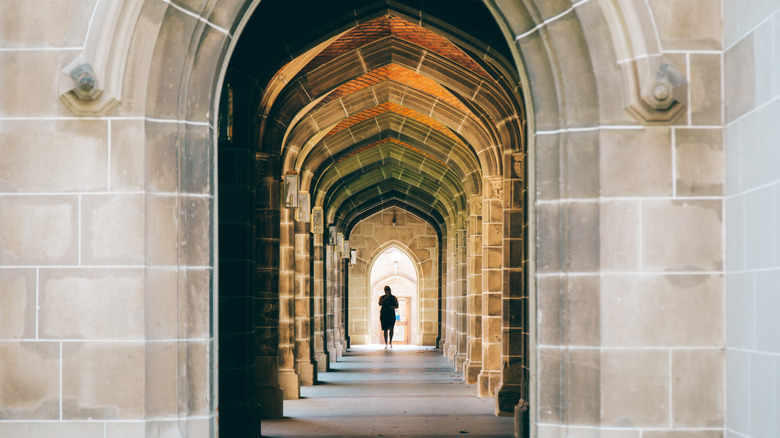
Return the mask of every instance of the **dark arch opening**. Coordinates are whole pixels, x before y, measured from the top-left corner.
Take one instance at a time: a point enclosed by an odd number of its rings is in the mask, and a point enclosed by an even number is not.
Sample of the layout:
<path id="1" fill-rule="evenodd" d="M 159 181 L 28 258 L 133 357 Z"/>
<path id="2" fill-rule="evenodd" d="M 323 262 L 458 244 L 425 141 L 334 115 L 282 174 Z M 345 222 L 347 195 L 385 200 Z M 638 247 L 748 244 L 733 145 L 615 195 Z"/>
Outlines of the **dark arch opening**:
<path id="1" fill-rule="evenodd" d="M 433 227 L 439 239 L 439 322 L 441 326 L 442 288 L 447 238 L 466 231 L 459 218 L 467 210 L 468 196 L 481 194 L 482 178 L 506 173 L 505 151 L 523 149 L 522 108 L 511 52 L 492 15 L 480 0 L 397 1 L 381 0 L 364 4 L 310 0 L 263 0 L 250 18 L 229 61 L 220 107 L 218 156 L 219 224 L 219 375 L 220 433 L 224 436 L 257 436 L 260 418 L 281 418 L 284 393 L 278 376 L 301 361 L 299 355 L 309 353 L 339 336 L 334 332 L 328 340 L 326 327 L 319 327 L 323 341 L 303 341 L 289 332 L 296 305 L 308 307 L 311 334 L 318 331 L 313 315 L 317 306 L 328 307 L 328 296 L 306 302 L 285 296 L 297 274 L 288 270 L 297 236 L 308 232 L 309 223 L 294 221 L 293 212 L 283 208 L 281 196 L 283 173 L 296 171 L 302 188 L 308 190 L 312 204 L 323 209 L 325 223 L 347 236 L 356 222 L 391 204 L 424 217 Z M 403 25 L 421 29 L 415 34 L 432 41 L 405 41 L 402 49 L 377 52 L 377 68 L 404 66 L 398 76 L 386 78 L 411 90 L 397 98 L 379 99 L 393 104 L 389 130 L 372 134 L 358 133 L 362 119 L 347 127 L 356 141 L 339 145 L 328 161 L 316 160 L 318 167 L 295 167 L 318 154 L 330 154 L 330 133 L 353 116 L 346 101 L 357 94 L 343 92 L 355 81 L 364 80 L 377 70 L 362 71 L 353 64 L 337 64 L 353 55 L 365 65 L 367 58 L 360 45 L 343 47 L 316 67 L 306 67 L 356 27 L 381 23 L 382 17 L 398 18 Z M 321 289 L 347 287 L 346 264 L 330 256 L 327 238 L 310 237 L 306 246 L 310 259 L 308 288 L 315 290 L 315 263 L 322 264 Z M 441 182 L 418 170 L 427 164 L 450 168 L 451 175 L 470 175 L 445 180 L 463 184 L 448 191 L 440 190 Z M 441 89 L 412 88 L 408 65 L 416 63 L 424 78 L 439 84 Z M 345 303 L 340 314 L 325 314 L 319 325 L 348 327 Z M 315 73 L 329 69 L 358 69 L 336 80 Z M 403 145 L 384 157 L 381 141 L 391 136 Z M 422 91 L 435 98 L 403 106 L 413 90 Z M 343 114 L 328 113 L 321 102 L 339 98 Z M 463 107 L 459 114 L 435 103 L 450 98 Z M 292 132 L 307 141 L 291 145 Z M 355 165 L 347 159 L 358 152 L 361 156 Z M 327 173 L 341 162 L 345 169 Z M 450 45 L 437 47 L 437 37 Z M 371 179 L 361 178 L 371 168 Z M 459 153 L 446 152 L 448 144 Z M 350 179 L 338 176 L 349 170 Z M 316 119 L 310 114 L 321 107 Z M 427 116 L 419 108 L 431 108 Z M 432 58 L 436 63 L 422 69 Z"/>

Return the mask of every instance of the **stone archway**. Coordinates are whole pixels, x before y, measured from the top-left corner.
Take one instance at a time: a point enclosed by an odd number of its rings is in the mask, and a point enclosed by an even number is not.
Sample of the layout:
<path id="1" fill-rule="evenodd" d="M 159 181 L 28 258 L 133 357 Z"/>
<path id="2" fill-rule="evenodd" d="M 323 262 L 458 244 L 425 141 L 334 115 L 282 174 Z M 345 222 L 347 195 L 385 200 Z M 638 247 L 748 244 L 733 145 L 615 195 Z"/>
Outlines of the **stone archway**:
<path id="1" fill-rule="evenodd" d="M 679 84 L 644 62 L 664 59 L 644 29 L 651 28 L 646 12 L 582 1 L 575 7 L 540 1 L 519 5 L 487 0 L 513 49 L 527 99 L 530 165 L 528 172 L 515 170 L 510 152 L 505 152 L 505 174 L 534 188 L 532 210 L 508 212 L 508 223 L 524 227 L 523 215 L 531 222 L 530 236 L 539 245 L 534 253 L 522 255 L 525 286 L 507 289 L 498 301 L 514 315 L 526 312 L 528 319 L 506 319 L 501 346 L 508 346 L 500 367 L 519 388 L 503 388 L 532 402 L 533 418 L 548 425 L 581 424 L 597 428 L 597 403 L 577 407 L 576 415 L 565 417 L 561 406 L 577 401 L 579 394 L 563 391 L 561 387 L 600 391 L 600 378 L 579 380 L 583 362 L 597 369 L 602 361 L 601 352 L 568 346 L 602 346 L 600 329 L 591 327 L 585 336 L 574 328 L 586 323 L 566 313 L 572 289 L 588 293 L 583 304 L 599 310 L 602 268 L 636 272 L 603 253 L 604 248 L 623 247 L 600 232 L 602 224 L 631 208 L 601 201 L 599 195 L 624 195 L 612 176 L 616 139 L 627 132 L 653 142 L 670 142 L 663 135 L 646 128 L 624 110 L 628 107 L 652 122 L 676 115 L 678 99 L 664 107 L 664 96 L 675 96 Z M 213 255 L 216 251 L 215 190 L 216 109 L 224 67 L 240 30 L 259 1 L 214 1 L 201 9 L 164 2 L 144 4 L 120 19 L 116 32 L 110 28 L 116 21 L 104 21 L 105 33 L 125 39 L 127 50 L 109 53 L 106 65 L 119 65 L 125 73 L 116 113 L 136 120 L 135 135 L 143 139 L 145 160 L 148 164 L 144 187 L 144 274 L 148 316 L 159 311 L 154 305 L 159 289 L 174 289 L 172 301 L 183 304 L 176 323 L 202 318 L 214 308 L 216 276 Z M 148 415 L 179 419 L 178 426 L 150 420 L 149 436 L 162 435 L 168 427 L 202 432 L 216 428 L 215 319 L 207 338 L 184 329 L 163 344 L 152 344 L 144 361 L 147 381 L 164 380 L 143 402 Z M 527 357 L 535 355 L 538 362 L 558 371 L 537 382 Z M 558 335 L 544 322 L 537 326 L 533 308 L 562 327 Z M 510 181 L 501 187 L 509 200 L 522 185 Z M 507 250 L 517 249 L 518 237 L 511 235 L 502 243 Z M 506 282 L 518 281 L 519 271 L 506 270 L 501 274 Z M 538 335 L 540 344 L 561 347 L 558 352 L 533 347 Z M 541 395 L 536 384 L 552 386 L 549 399 Z M 606 359 L 611 367 L 621 362 L 614 354 Z M 171 367 L 167 358 L 174 356 L 184 362 Z M 166 350 L 166 360 L 154 353 L 155 348 Z M 114 38 L 95 44 L 113 46 Z M 160 399 L 177 401 L 160 407 Z M 145 339 L 155 340 L 150 327 Z M 514 295 L 520 289 L 529 294 Z"/>

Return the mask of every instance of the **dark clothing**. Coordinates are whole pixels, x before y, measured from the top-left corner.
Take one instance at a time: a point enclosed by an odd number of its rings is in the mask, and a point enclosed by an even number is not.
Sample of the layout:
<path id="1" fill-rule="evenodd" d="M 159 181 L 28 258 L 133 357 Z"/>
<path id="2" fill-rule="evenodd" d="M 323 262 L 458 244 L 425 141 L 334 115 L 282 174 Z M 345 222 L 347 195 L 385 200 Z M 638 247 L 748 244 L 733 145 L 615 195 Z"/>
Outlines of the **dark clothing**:
<path id="1" fill-rule="evenodd" d="M 385 295 L 380 298 L 379 303 L 381 306 L 380 315 L 380 319 L 382 330 L 389 330 L 393 329 L 396 320 L 395 309 L 398 305 L 398 301 L 396 297 L 392 295 Z"/>

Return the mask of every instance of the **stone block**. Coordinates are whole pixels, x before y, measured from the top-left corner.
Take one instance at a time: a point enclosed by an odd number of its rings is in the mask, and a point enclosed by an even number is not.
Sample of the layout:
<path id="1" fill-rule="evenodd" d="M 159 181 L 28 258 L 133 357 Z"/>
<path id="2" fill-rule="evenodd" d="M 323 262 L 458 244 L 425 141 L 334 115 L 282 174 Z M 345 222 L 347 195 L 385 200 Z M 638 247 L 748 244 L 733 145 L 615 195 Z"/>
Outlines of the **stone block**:
<path id="1" fill-rule="evenodd" d="M 178 359 L 182 362 L 179 366 L 179 369 L 186 368 L 186 374 L 187 396 L 186 403 L 186 411 L 189 416 L 205 416 L 209 414 L 213 381 L 211 374 L 211 361 L 209 341 L 205 341 L 192 341 L 186 342 L 186 355 Z"/>
<path id="2" fill-rule="evenodd" d="M 721 27 L 713 24 L 721 22 L 722 13 L 721 2 L 710 0 L 694 0 L 683 2 L 676 2 L 672 0 L 650 0 L 650 5 L 661 42 L 662 49 L 667 51 L 676 50 L 718 50 L 722 48 L 722 34 Z"/>
<path id="3" fill-rule="evenodd" d="M 221 30 L 205 24 L 201 22 L 196 25 L 192 43 L 197 43 L 197 51 L 189 56 L 193 58 L 185 60 L 190 62 L 187 80 L 189 93 L 187 93 L 186 106 L 184 110 L 188 121 L 210 122 L 210 116 L 213 111 L 217 89 L 219 70 L 214 67 L 225 62 L 224 56 L 226 51 L 226 46 L 230 37 Z M 197 160 L 189 160 L 185 157 L 184 166 L 185 170 L 193 164 L 198 165 Z M 211 149 L 211 143 L 206 141 L 207 148 L 206 152 Z M 222 2 L 213 9 L 222 9 Z M 200 164 L 206 163 L 210 160 L 202 160 Z"/>
<path id="4" fill-rule="evenodd" d="M 593 130 L 584 132 L 570 132 L 565 135 L 566 147 L 566 168 L 561 170 L 566 173 L 563 177 L 564 192 L 563 196 L 572 199 L 584 198 L 591 199 L 599 197 L 599 134 Z"/>
<path id="5" fill-rule="evenodd" d="M 178 191 L 179 159 L 179 147 L 180 143 L 179 134 L 180 126 L 176 123 L 167 123 L 152 121 L 145 121 L 145 151 L 141 152 L 145 160 L 145 187 L 147 191 L 169 193 Z"/>
<path id="6" fill-rule="evenodd" d="M 592 276 L 572 276 L 567 279 L 567 287 L 564 298 L 565 318 L 563 322 L 565 331 L 564 342 L 569 345 L 580 346 L 599 346 L 601 337 L 600 330 L 601 325 L 600 310 L 600 281 L 598 275 Z"/>
<path id="7" fill-rule="evenodd" d="M 568 247 L 565 253 L 565 263 L 569 270 L 576 272 L 591 272 L 599 270 L 599 233 L 600 229 L 599 218 L 599 203 L 595 202 L 575 202 L 568 204 L 568 227 L 567 234 L 573 237 L 568 240 Z"/>
<path id="8" fill-rule="evenodd" d="M 722 71 L 720 67 L 722 58 L 721 54 L 703 54 L 691 53 L 690 58 L 691 69 L 690 67 L 689 80 L 691 121 L 692 125 L 707 125 L 712 126 L 721 124 L 723 119 L 723 105 L 721 88 L 722 76 Z"/>
<path id="9" fill-rule="evenodd" d="M 605 200 L 599 205 L 600 237 L 600 270 L 607 272 L 616 271 L 635 272 L 639 269 L 640 259 L 640 231 L 638 227 L 640 217 L 639 201 L 627 201 Z"/>
<path id="10" fill-rule="evenodd" d="M 178 315 L 180 310 L 177 306 L 179 298 L 177 269 L 173 268 L 147 268 L 146 273 L 146 283 L 144 305 L 144 322 L 145 338 L 150 339 L 173 339 L 177 337 L 177 323 L 185 324 L 173 315 Z"/>
<path id="11" fill-rule="evenodd" d="M 81 260 L 83 265 L 141 265 L 144 260 L 144 199 L 142 195 L 132 195 L 111 194 L 107 195 L 83 195 L 81 201 L 81 223 L 82 255 Z"/>
<path id="12" fill-rule="evenodd" d="M 179 273 L 179 283 L 182 288 L 179 293 L 179 338 L 204 339 L 211 337 L 211 306 L 213 290 L 212 285 L 212 271 L 208 269 L 181 269 Z"/>
<path id="13" fill-rule="evenodd" d="M 46 0 L 11 0 L 0 3 L 0 46 L 7 48 L 19 48 L 78 47 L 82 45 L 86 36 L 90 17 L 95 4 L 95 0 L 83 1 L 63 1 L 53 2 Z M 43 9 L 46 13 L 42 14 Z"/>
<path id="14" fill-rule="evenodd" d="M 0 263 L 11 265 L 16 264 L 76 264 L 78 260 L 78 200 L 76 196 L 20 196 L 18 197 L 0 197 Z"/>
<path id="15" fill-rule="evenodd" d="M 179 390 L 178 386 L 179 380 L 178 371 L 180 347 L 176 341 L 147 343 L 144 354 L 144 361 L 145 377 L 143 381 L 144 387 L 144 411 L 148 418 L 170 418 L 178 415 L 179 401 Z"/>
<path id="16" fill-rule="evenodd" d="M 722 213 L 722 202 L 718 200 L 703 200 L 699 201 L 648 201 L 642 203 L 642 269 L 648 271 L 719 271 L 723 268 Z"/>
<path id="17" fill-rule="evenodd" d="M 72 116 L 64 104 L 56 97 L 58 93 L 56 77 L 58 72 L 75 58 L 77 52 L 71 51 L 45 50 L 29 50 L 15 51 L 0 51 L 0 63 L 3 67 L 0 71 L 0 83 L 4 83 L 4 89 L 0 99 L 0 117 L 32 117 L 55 116 Z M 25 13 L 34 14 L 36 18 L 42 15 L 47 15 L 25 7 Z M 28 124 L 43 125 L 49 122 L 35 120 L 21 122 Z M 8 17 L 2 14 L 2 27 L 5 32 Z M 30 31 L 38 32 L 40 27 L 34 26 Z M 71 122 L 55 122 L 55 124 L 66 124 Z M 19 5 L 16 0 L 13 5 Z M 28 134 L 33 135 L 34 130 Z"/>
<path id="18" fill-rule="evenodd" d="M 750 425 L 750 436 L 771 436 L 776 434 L 776 416 L 778 411 L 776 387 L 767 380 L 775 378 L 775 358 L 765 354 L 755 354 L 751 354 L 748 370 L 750 398 L 750 412 L 748 420 Z"/>
<path id="19" fill-rule="evenodd" d="M 559 272 L 562 268 L 561 251 L 560 206 L 556 204 L 539 204 L 536 209 L 537 224 L 536 251 L 537 260 L 536 265 L 538 272 L 543 273 Z"/>
<path id="20" fill-rule="evenodd" d="M 739 183 L 735 189 L 748 190 L 776 183 L 777 178 L 777 168 L 773 163 L 780 158 L 780 148 L 775 147 L 775 140 L 778 136 L 779 127 L 776 122 L 780 117 L 780 100 L 776 99 L 759 110 L 746 115 L 740 122 L 738 148 L 740 166 L 739 171 L 740 176 Z"/>
<path id="21" fill-rule="evenodd" d="M 145 140 L 144 125 L 144 120 L 111 120 L 110 125 L 111 134 L 110 155 L 111 155 L 109 189 L 113 191 L 139 191 L 144 189 L 145 183 L 145 150 L 143 146 Z"/>
<path id="22" fill-rule="evenodd" d="M 561 394 L 563 409 L 567 423 L 585 426 L 598 426 L 600 422 L 600 405 L 597 401 L 601 399 L 601 378 L 600 353 L 595 350 L 585 350 L 571 349 L 563 352 L 563 366 L 567 368 L 564 372 L 565 378 L 564 386 L 566 394 Z"/>
<path id="23" fill-rule="evenodd" d="M 35 339 L 37 325 L 36 318 L 37 313 L 36 304 L 36 271 L 32 269 L 5 269 L 0 271 L 0 339 Z"/>
<path id="24" fill-rule="evenodd" d="M 696 275 L 646 275 L 638 277 L 604 275 L 601 279 L 601 330 L 602 345 L 626 347 L 655 346 L 688 346 L 695 347 L 723 345 L 723 293 L 722 276 L 718 274 Z M 689 315 L 698 315 L 694 319 Z"/>
<path id="25" fill-rule="evenodd" d="M 751 394 L 750 365 L 752 356 L 749 352 L 731 349 L 727 349 L 726 352 L 726 421 L 730 429 L 745 436 L 750 436 Z"/>
<path id="26" fill-rule="evenodd" d="M 600 160 L 601 192 L 602 196 L 630 197 L 641 196 L 668 196 L 672 195 L 671 137 L 669 128 L 656 128 L 617 130 L 602 130 L 600 136 Z"/>
<path id="27" fill-rule="evenodd" d="M 136 438 L 144 435 L 145 431 L 145 422 L 141 421 L 136 422 L 111 422 L 105 423 L 105 438 Z"/>
<path id="28" fill-rule="evenodd" d="M 669 357 L 670 352 L 663 350 L 606 350 L 602 353 L 601 364 L 601 425 L 612 427 L 649 427 L 664 428 L 669 426 L 669 384 L 670 380 Z"/>
<path id="29" fill-rule="evenodd" d="M 725 390 L 724 386 L 725 376 L 725 359 L 724 352 L 718 348 L 711 350 L 673 350 L 672 355 L 672 418 L 674 427 L 683 428 L 716 428 L 723 424 L 725 419 Z"/>
<path id="30" fill-rule="evenodd" d="M 59 438 L 106 438 L 104 423 L 98 422 L 0 422 L 0 436 L 8 437 L 21 438 L 58 437 Z M 109 435 L 110 438 L 116 437 Z"/>
<path id="31" fill-rule="evenodd" d="M 719 129 L 677 129 L 675 133 L 676 191 L 677 196 L 723 196 L 725 181 L 725 156 L 723 140 L 723 131 Z"/>
<path id="32" fill-rule="evenodd" d="M 0 148 L 0 153 L 4 158 L 0 164 L 0 190 L 10 192 L 44 192 L 97 191 L 106 190 L 108 183 L 107 173 L 108 161 L 108 126 L 106 121 L 92 120 L 56 120 L 52 121 L 40 120 L 2 120 L 0 124 L 0 134 L 3 138 Z M 30 102 L 30 95 L 20 99 L 25 102 Z M 4 72 L 7 64 L 0 61 Z M 6 55 L 0 52 L 0 60 Z M 3 92 L 4 97 L 10 94 Z M 53 100 L 47 96 L 47 100 Z"/>
<path id="33" fill-rule="evenodd" d="M 60 418 L 60 373 L 60 347 L 58 343 L 52 342 L 0 342 L 0 385 L 2 389 L 0 393 L 0 418 L 11 420 L 31 419 L 42 420 L 55 420 Z M 3 431 L 2 422 L 0 422 L 0 431 Z"/>
<path id="34" fill-rule="evenodd" d="M 642 433 L 642 438 L 723 438 L 724 435 L 722 431 L 718 430 L 647 430 Z"/>
<path id="35" fill-rule="evenodd" d="M 754 108 L 756 99 L 755 92 L 755 73 L 754 40 L 752 35 L 743 39 L 727 50 L 724 55 L 724 68 L 725 102 L 730 103 L 724 107 L 726 122 L 732 121 Z"/>
<path id="36" fill-rule="evenodd" d="M 755 292 L 755 273 L 749 272 L 733 272 L 726 275 L 725 291 L 726 329 L 726 343 L 729 347 L 740 348 L 746 350 L 754 350 L 756 345 L 756 319 Z"/>
<path id="37" fill-rule="evenodd" d="M 117 343 L 93 342 L 89 343 L 69 342 L 63 345 L 62 373 L 63 379 L 62 386 L 63 408 L 63 419 L 136 419 L 144 416 L 144 344 L 131 342 Z"/>
<path id="38" fill-rule="evenodd" d="M 178 245 L 178 212 L 176 196 L 147 195 L 145 218 L 146 226 L 145 243 L 147 264 L 154 265 L 176 265 L 178 261 L 177 249 Z"/>
<path id="39" fill-rule="evenodd" d="M 142 339 L 144 335 L 144 269 L 45 269 L 40 272 L 40 316 L 40 338 L 98 339 Z"/>
<path id="40" fill-rule="evenodd" d="M 764 271 L 754 273 L 755 279 L 755 319 L 756 349 L 763 352 L 770 352 L 776 354 L 780 353 L 780 319 L 776 317 L 780 308 L 780 294 L 778 294 L 776 286 L 780 283 L 780 272 L 776 270 Z M 735 324 L 739 324 L 741 320 L 729 319 L 729 323 Z"/>
<path id="41" fill-rule="evenodd" d="M 549 38 L 551 44 L 555 46 L 555 66 L 558 70 L 554 76 L 558 78 L 563 88 L 562 93 L 566 98 L 560 100 L 565 106 L 565 119 L 568 127 L 589 127 L 598 125 L 599 114 L 598 96 L 596 92 L 596 82 L 591 62 L 589 58 L 590 52 L 581 24 L 575 14 L 566 14 L 558 17 L 554 21 L 548 22 L 546 27 L 548 31 L 544 38 Z M 548 48 L 541 53 L 550 53 Z M 557 88 L 550 88 L 546 90 L 552 90 Z"/>

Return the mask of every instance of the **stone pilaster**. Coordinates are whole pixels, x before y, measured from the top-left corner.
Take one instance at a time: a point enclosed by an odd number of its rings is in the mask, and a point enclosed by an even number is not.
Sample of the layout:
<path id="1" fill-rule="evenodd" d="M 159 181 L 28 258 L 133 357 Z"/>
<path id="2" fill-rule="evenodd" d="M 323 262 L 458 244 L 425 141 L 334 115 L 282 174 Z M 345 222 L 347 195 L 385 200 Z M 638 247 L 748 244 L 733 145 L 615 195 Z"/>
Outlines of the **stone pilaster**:
<path id="1" fill-rule="evenodd" d="M 470 200 L 469 220 L 467 227 L 467 290 L 466 295 L 467 319 L 467 360 L 464 366 L 463 371 L 466 382 L 472 384 L 478 383 L 478 375 L 482 369 L 482 242 L 482 196 L 472 196 Z"/>
<path id="2" fill-rule="evenodd" d="M 516 407 L 520 407 L 522 417 L 527 415 L 527 404 L 530 396 L 528 385 L 530 373 L 528 359 L 529 331 L 527 326 L 529 304 L 528 290 L 525 274 L 527 263 L 525 247 L 526 235 L 524 208 L 525 191 L 521 177 L 522 172 L 515 171 L 512 178 L 504 182 L 506 192 L 514 195 L 506 197 L 504 212 L 503 263 L 502 335 L 503 341 L 501 375 L 501 383 L 496 396 L 496 414 L 509 416 L 516 414 Z M 517 165 L 523 166 L 521 158 L 517 158 Z"/>
<path id="3" fill-rule="evenodd" d="M 502 285 L 503 281 L 502 270 L 503 264 L 502 241 L 502 232 L 503 208 L 501 200 L 501 177 L 485 178 L 483 188 L 484 193 L 483 210 L 482 239 L 482 356 L 483 366 L 478 378 L 480 397 L 494 397 L 496 388 L 500 381 L 502 338 L 501 326 L 502 304 Z"/>
<path id="4" fill-rule="evenodd" d="M 296 370 L 300 377 L 301 385 L 313 386 L 317 381 L 317 364 L 313 356 L 312 341 L 312 331 L 313 319 L 311 301 L 311 281 L 310 238 L 306 222 L 295 222 L 295 272 L 294 289 L 295 311 L 295 344 Z"/>
<path id="5" fill-rule="evenodd" d="M 280 308 L 279 317 L 279 375 L 280 385 L 284 392 L 284 399 L 298 399 L 300 395 L 300 378 L 295 367 L 295 299 L 294 294 L 295 270 L 293 215 L 292 210 L 282 208 L 280 214 L 281 222 L 280 229 L 279 304 Z"/>
<path id="6" fill-rule="evenodd" d="M 455 277 L 455 294 L 456 342 L 456 352 L 454 360 L 454 366 L 456 370 L 462 370 L 467 358 L 467 349 L 468 345 L 466 297 L 467 289 L 467 259 L 466 232 L 467 216 L 465 213 L 458 216 L 458 228 L 456 236 L 456 243 L 455 254 L 456 258 Z"/>
<path id="7" fill-rule="evenodd" d="M 326 274 L 325 283 L 325 331 L 326 349 L 330 363 L 337 361 L 338 356 L 338 349 L 336 345 L 336 338 L 337 334 L 336 327 L 335 311 L 336 307 L 336 271 L 334 267 L 334 252 L 331 245 L 325 245 L 323 249 L 325 257 L 325 270 Z"/>
<path id="8" fill-rule="evenodd" d="M 326 325 L 325 318 L 325 282 L 324 259 L 325 248 L 323 245 L 323 238 L 322 234 L 313 234 L 311 237 L 313 268 L 311 280 L 312 284 L 313 308 L 313 319 L 314 317 L 313 333 L 314 358 L 317 364 L 317 370 L 321 373 L 329 370 L 329 357 L 327 351 L 326 344 L 325 329 Z"/>

